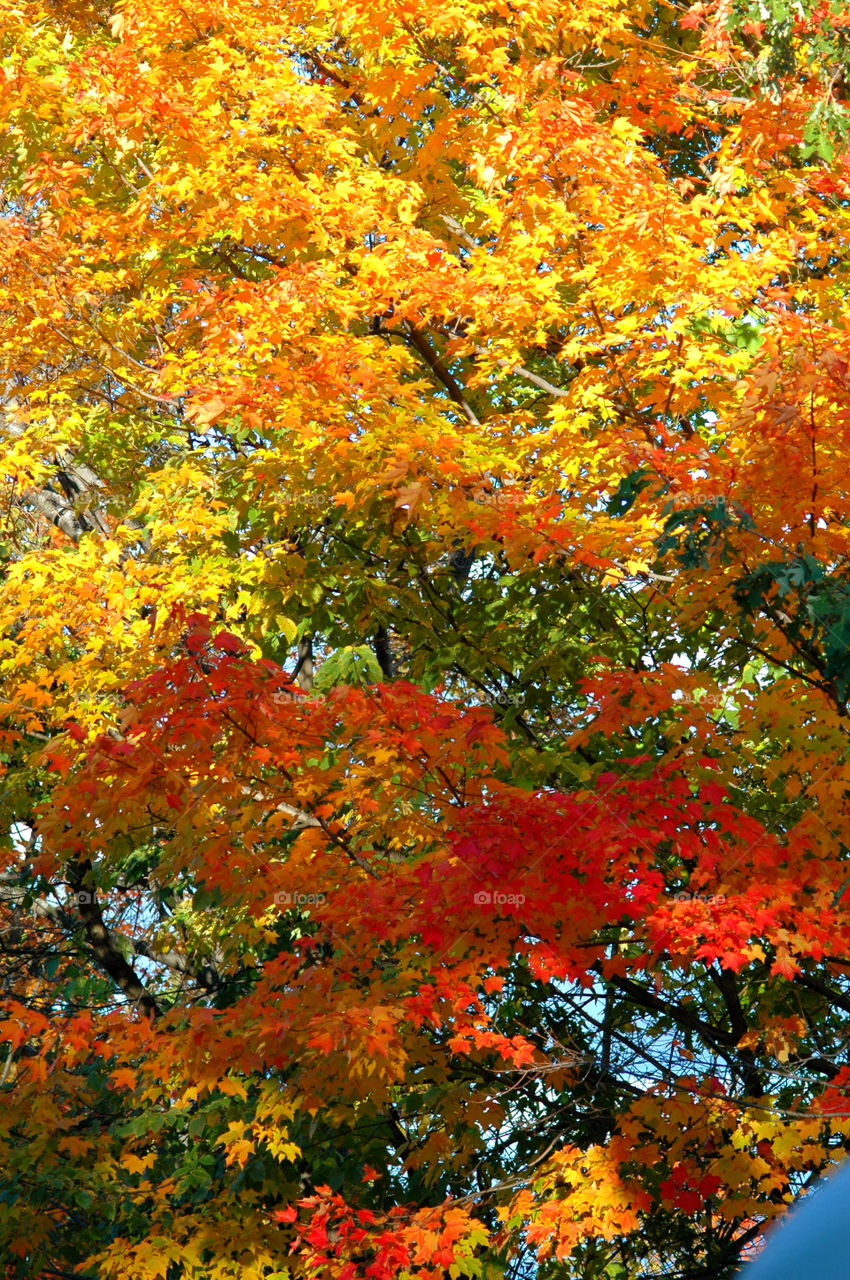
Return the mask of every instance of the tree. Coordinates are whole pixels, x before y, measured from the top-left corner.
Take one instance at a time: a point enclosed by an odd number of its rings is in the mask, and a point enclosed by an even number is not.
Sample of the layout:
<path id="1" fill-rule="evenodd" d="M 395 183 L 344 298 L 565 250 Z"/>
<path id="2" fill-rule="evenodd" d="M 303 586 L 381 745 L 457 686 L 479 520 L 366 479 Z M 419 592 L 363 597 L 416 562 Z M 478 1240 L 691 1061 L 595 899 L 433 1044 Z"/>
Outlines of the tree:
<path id="1" fill-rule="evenodd" d="M 850 1140 L 848 810 L 850 334 L 846 321 L 848 181 L 842 119 L 845 15 L 825 7 L 763 18 L 727 5 L 488 3 L 208 0 L 198 5 L 23 0 L 3 8 L 1 319 L 5 374 L 0 678 L 3 784 L 0 1245 L 9 1277 L 216 1280 L 550 1277 L 729 1277 L 772 1219 L 830 1168 Z"/>

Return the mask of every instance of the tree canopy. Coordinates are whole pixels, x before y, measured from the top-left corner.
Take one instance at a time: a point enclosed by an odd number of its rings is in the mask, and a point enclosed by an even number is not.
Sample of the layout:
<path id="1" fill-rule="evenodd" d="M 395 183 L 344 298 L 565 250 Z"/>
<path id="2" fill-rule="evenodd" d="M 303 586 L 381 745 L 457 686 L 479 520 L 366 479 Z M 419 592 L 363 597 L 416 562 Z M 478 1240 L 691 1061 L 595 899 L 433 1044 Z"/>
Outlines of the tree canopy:
<path id="1" fill-rule="evenodd" d="M 845 88 L 850 17 L 843 3 L 637 0 L 195 0 L 4 0 L 0 8 L 0 508 L 0 1265 L 11 1280 L 720 1280 L 756 1250 L 765 1227 L 830 1169 L 850 1143 L 850 273 L 850 176 Z"/>

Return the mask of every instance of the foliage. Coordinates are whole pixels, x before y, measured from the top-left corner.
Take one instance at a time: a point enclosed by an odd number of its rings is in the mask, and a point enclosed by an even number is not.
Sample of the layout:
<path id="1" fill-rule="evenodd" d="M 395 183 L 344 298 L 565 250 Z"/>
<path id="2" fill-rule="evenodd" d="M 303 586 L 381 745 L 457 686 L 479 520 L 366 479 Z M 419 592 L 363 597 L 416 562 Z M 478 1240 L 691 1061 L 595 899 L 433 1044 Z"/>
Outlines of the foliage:
<path id="1" fill-rule="evenodd" d="M 838 1159 L 850 1140 L 850 804 L 848 800 L 850 340 L 846 301 L 850 182 L 843 100 L 848 18 L 842 6 L 531 0 L 288 1 L 6 1 L 0 25 L 0 334 L 3 349 L 0 724 L 3 817 L 0 868 L 0 1250 L 7 1280 L 443 1280 L 636 1280 L 730 1276 L 774 1218 Z"/>

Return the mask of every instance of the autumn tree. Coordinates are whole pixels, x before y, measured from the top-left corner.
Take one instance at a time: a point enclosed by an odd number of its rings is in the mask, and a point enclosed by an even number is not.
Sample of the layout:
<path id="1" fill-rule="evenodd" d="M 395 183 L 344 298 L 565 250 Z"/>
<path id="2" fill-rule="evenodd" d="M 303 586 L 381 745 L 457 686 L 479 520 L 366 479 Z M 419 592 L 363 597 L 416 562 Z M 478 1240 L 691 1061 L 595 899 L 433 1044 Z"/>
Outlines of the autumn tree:
<path id="1" fill-rule="evenodd" d="M 845 97 L 850 19 L 843 5 L 522 0 L 344 0 L 158 0 L 6 0 L 0 9 L 0 331 L 3 343 L 0 718 L 3 817 L 0 874 L 0 1249 L 8 1280 L 458 1280 L 723 1279 L 756 1249 L 765 1226 L 828 1171 L 850 1142 L 850 808 L 846 768 L 850 683 L 850 327 L 847 310 L 850 198 Z"/>

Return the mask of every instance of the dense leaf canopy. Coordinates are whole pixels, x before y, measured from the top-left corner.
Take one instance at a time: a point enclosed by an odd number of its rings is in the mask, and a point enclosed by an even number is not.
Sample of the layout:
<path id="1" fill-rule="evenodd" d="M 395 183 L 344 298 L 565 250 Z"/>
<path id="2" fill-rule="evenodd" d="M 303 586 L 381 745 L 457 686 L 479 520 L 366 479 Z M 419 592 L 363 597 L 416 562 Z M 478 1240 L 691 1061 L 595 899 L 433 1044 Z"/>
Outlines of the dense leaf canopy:
<path id="1" fill-rule="evenodd" d="M 850 165 L 844 96 L 850 61 L 846 5 L 645 0 L 196 0 L 3 0 L 0 4 L 0 754 L 0 1264 L 7 1280 L 661 1280 L 724 1280 L 757 1248 L 765 1226 L 822 1176 L 850 1144 L 850 275 Z"/>

